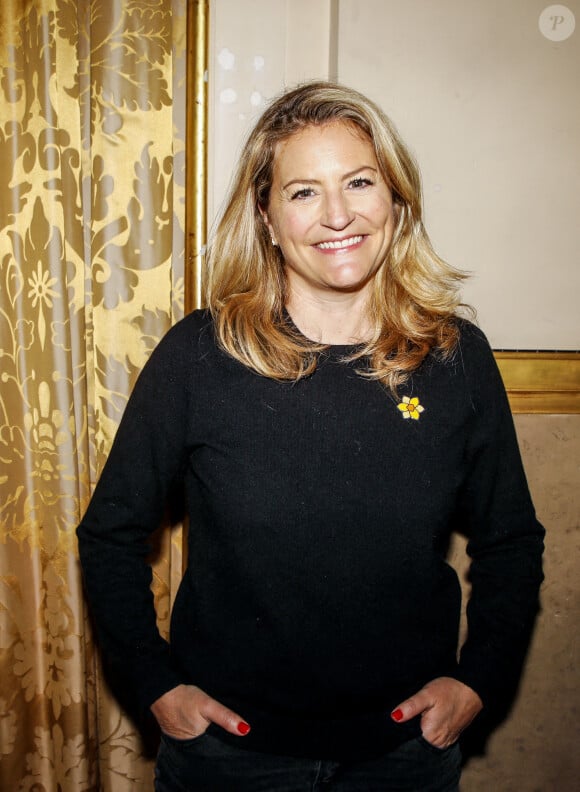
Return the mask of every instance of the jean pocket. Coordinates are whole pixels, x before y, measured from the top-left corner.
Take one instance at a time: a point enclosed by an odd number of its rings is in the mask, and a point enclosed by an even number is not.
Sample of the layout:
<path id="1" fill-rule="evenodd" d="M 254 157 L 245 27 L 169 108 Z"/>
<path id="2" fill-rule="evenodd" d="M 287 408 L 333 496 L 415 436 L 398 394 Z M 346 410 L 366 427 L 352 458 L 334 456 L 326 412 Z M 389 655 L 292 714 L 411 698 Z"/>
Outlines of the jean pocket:
<path id="1" fill-rule="evenodd" d="M 450 751 L 458 746 L 457 741 L 448 746 L 443 748 L 439 748 L 428 741 L 423 735 L 419 735 L 417 739 L 420 745 L 427 749 L 436 755 L 443 755 Z"/>
<path id="2" fill-rule="evenodd" d="M 207 732 L 205 731 L 199 735 L 187 738 L 178 738 L 161 731 L 161 738 L 167 745 L 179 748 L 188 748 L 198 744 L 207 736 Z"/>

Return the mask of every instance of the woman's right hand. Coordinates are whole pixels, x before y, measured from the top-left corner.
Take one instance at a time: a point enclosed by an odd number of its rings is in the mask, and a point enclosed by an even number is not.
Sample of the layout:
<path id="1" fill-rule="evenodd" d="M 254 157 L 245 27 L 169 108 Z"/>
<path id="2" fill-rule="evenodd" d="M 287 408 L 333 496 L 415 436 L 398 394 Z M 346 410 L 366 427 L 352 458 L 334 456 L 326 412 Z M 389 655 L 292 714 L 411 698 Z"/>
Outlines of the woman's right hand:
<path id="1" fill-rule="evenodd" d="M 173 738 L 182 740 L 194 738 L 202 735 L 207 729 L 210 723 L 215 723 L 227 731 L 238 736 L 244 736 L 250 731 L 250 727 L 240 716 L 217 701 L 195 686 L 182 684 L 170 690 L 157 699 L 150 707 L 158 722 L 162 732 Z"/>

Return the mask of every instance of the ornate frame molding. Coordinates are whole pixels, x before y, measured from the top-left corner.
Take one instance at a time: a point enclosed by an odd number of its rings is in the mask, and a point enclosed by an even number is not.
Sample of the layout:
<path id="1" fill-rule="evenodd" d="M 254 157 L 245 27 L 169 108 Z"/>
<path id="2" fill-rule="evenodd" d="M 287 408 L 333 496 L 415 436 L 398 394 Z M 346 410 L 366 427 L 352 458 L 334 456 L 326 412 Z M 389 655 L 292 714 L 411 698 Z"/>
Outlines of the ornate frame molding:
<path id="1" fill-rule="evenodd" d="M 202 305 L 202 273 L 207 234 L 207 166 L 208 103 L 209 23 L 209 0 L 187 0 L 187 35 L 186 142 L 185 271 L 184 275 L 185 289 L 184 301 L 186 314 Z"/>
<path id="2" fill-rule="evenodd" d="M 580 352 L 498 352 L 494 354 L 506 387 L 513 413 L 562 414 L 568 413 L 575 414 L 580 413 Z"/>

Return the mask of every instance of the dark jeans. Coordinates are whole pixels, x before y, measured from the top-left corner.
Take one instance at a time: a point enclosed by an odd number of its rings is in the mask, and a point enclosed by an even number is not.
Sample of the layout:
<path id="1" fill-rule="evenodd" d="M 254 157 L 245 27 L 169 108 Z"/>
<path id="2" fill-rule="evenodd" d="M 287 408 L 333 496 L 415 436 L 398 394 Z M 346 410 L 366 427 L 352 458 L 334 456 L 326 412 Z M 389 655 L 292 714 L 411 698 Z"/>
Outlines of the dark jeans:
<path id="1" fill-rule="evenodd" d="M 155 774 L 155 792 L 326 792 L 458 792 L 461 767 L 461 753 L 457 744 L 445 750 L 439 750 L 420 738 L 405 743 L 382 758 L 370 761 L 344 763 L 285 757 L 253 752 L 227 745 L 212 735 L 203 735 L 195 739 L 180 741 L 164 736 L 160 746 Z"/>

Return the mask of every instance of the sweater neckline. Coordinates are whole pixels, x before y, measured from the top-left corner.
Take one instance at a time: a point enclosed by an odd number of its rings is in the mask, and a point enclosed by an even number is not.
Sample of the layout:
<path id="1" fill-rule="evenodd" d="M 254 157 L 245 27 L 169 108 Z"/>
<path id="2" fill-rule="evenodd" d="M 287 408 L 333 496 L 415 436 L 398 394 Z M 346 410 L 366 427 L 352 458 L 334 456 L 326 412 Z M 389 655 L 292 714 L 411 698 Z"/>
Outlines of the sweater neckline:
<path id="1" fill-rule="evenodd" d="M 354 344 L 321 344 L 321 352 L 331 358 L 339 358 L 354 354 L 360 350 L 365 345 L 361 342 Z M 305 335 L 294 322 L 286 308 L 284 306 L 283 313 L 284 321 L 291 331 L 293 335 L 303 340 L 308 344 L 319 345 Z"/>

